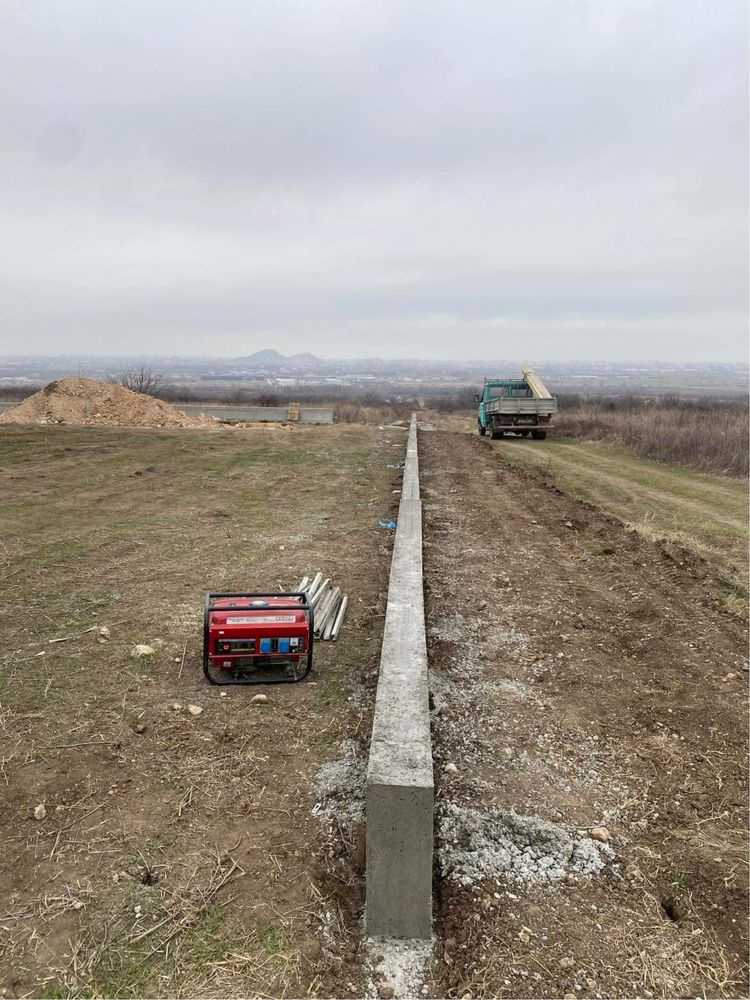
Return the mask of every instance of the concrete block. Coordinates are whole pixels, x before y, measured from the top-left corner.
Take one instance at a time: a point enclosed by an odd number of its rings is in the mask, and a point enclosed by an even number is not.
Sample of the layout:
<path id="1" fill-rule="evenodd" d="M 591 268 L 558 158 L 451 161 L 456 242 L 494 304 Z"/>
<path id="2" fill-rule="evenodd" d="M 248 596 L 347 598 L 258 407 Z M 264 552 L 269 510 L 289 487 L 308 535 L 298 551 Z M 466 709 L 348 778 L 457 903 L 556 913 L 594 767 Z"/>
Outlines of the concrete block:
<path id="1" fill-rule="evenodd" d="M 366 929 L 369 936 L 407 938 L 431 938 L 431 901 L 434 792 L 432 786 L 416 785 L 376 784 L 368 784 L 367 799 L 367 892 Z"/>
<path id="2" fill-rule="evenodd" d="M 229 419 L 258 422 L 286 422 L 288 415 L 288 408 L 285 406 L 239 406 L 229 409 L 221 414 Z"/>
<path id="3" fill-rule="evenodd" d="M 333 424 L 333 407 L 306 407 L 304 406 L 300 408 L 300 415 L 299 419 L 301 423 Z"/>

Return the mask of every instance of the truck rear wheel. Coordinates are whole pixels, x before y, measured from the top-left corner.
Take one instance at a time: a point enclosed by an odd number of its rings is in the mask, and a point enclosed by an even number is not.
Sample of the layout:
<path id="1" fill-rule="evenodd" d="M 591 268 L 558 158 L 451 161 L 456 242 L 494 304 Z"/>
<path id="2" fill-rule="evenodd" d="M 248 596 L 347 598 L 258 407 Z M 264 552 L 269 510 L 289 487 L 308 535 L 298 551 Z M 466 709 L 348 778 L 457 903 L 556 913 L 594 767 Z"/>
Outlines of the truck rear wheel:
<path id="1" fill-rule="evenodd" d="M 480 436 L 485 436 L 486 432 L 486 428 L 484 427 L 480 421 L 478 421 L 478 432 Z"/>
<path id="2" fill-rule="evenodd" d="M 496 428 L 492 425 L 490 425 L 490 436 L 492 440 L 497 440 L 502 437 L 502 431 Z"/>
<path id="3" fill-rule="evenodd" d="M 531 434 L 533 439 L 538 440 L 542 440 L 546 439 L 547 435 L 547 430 L 532 430 Z"/>

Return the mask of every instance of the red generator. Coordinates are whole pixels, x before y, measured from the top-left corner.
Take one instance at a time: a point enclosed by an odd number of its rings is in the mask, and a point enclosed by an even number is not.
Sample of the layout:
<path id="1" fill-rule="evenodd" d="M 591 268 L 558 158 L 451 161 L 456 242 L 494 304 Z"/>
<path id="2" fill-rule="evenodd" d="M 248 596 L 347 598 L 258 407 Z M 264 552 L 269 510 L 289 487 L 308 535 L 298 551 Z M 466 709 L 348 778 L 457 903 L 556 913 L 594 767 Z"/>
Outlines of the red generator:
<path id="1" fill-rule="evenodd" d="M 312 669 L 314 613 L 305 593 L 277 593 L 272 594 L 254 593 L 208 593 L 204 603 L 204 638 L 203 667 L 206 678 L 213 684 L 249 684 L 294 683 L 304 679 Z"/>

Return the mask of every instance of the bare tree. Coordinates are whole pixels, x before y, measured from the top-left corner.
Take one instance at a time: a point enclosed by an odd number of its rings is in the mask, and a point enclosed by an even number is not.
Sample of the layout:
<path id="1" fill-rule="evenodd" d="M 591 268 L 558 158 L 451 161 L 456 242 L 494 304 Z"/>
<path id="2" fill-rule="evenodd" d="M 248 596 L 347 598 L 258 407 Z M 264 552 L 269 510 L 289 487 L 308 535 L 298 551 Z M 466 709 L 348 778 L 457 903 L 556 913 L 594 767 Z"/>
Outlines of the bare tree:
<path id="1" fill-rule="evenodd" d="M 124 369 L 117 375 L 108 377 L 107 381 L 113 384 L 119 384 L 130 390 L 140 393 L 158 397 L 163 386 L 164 380 L 163 374 L 154 372 L 150 367 L 141 366 L 138 368 Z"/>
<path id="2" fill-rule="evenodd" d="M 264 407 L 272 407 L 280 405 L 280 401 L 277 394 L 270 392 L 263 393 L 260 393 L 256 398 L 256 405 Z"/>

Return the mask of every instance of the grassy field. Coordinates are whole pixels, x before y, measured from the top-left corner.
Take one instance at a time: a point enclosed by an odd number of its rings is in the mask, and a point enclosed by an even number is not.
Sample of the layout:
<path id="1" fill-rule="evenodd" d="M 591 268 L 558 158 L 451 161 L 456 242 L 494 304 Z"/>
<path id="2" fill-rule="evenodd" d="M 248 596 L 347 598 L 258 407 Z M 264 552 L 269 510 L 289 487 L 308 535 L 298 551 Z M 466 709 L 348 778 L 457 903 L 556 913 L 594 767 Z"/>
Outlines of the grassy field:
<path id="1" fill-rule="evenodd" d="M 12 426 L 0 431 L 0 627 L 4 640 L 0 658 L 0 892 L 3 932 L 0 942 L 0 989 L 5 996 L 150 996 L 349 995 L 340 977 L 351 930 L 348 913 L 361 884 L 323 822 L 312 816 L 317 770 L 340 753 L 340 741 L 366 734 L 367 697 L 349 701 L 376 674 L 380 619 L 373 613 L 388 576 L 390 536 L 375 522 L 394 511 L 398 473 L 385 467 L 403 457 L 404 432 L 359 426 L 273 430 L 163 431 Z M 276 590 L 319 568 L 351 594 L 350 611 L 338 642 L 319 646 L 310 682 L 269 688 L 266 705 L 250 703 L 258 688 L 210 688 L 201 675 L 201 600 L 207 590 Z M 135 643 L 152 643 L 156 655 L 132 659 Z M 203 709 L 200 717 L 187 713 L 189 703 Z M 324 957 L 319 941 L 333 940 Z"/>
<path id="2" fill-rule="evenodd" d="M 693 549 L 723 569 L 729 580 L 741 587 L 745 585 L 747 572 L 748 522 L 748 487 L 746 482 L 705 474 L 636 457 L 621 448 L 596 442 L 554 437 L 542 442 L 508 438 L 492 443 L 509 461 L 539 470 L 569 494 L 602 507 L 648 536 L 674 539 Z"/>

